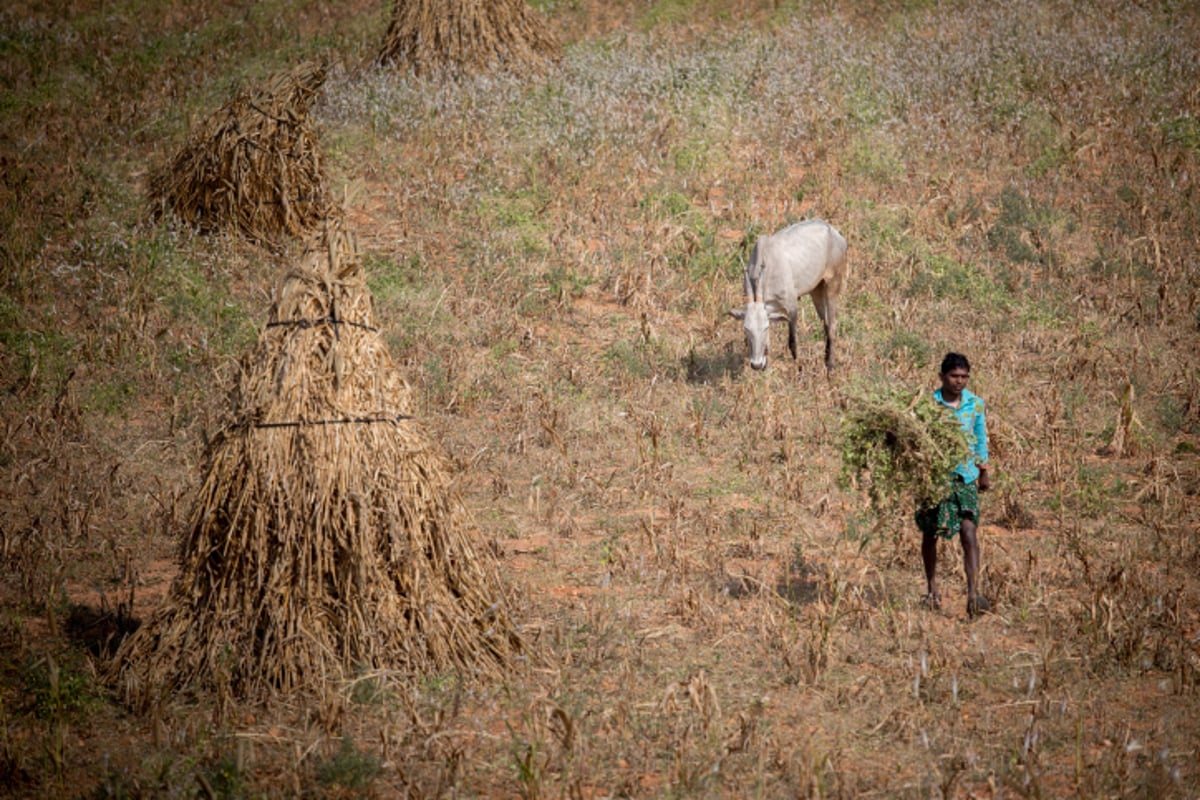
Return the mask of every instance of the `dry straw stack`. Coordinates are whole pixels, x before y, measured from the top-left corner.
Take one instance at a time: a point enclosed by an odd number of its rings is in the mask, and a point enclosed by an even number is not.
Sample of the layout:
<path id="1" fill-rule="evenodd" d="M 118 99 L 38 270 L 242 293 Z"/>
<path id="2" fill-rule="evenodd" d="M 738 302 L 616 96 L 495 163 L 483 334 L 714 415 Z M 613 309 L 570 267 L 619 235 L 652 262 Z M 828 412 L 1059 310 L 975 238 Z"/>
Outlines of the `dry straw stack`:
<path id="1" fill-rule="evenodd" d="M 308 112 L 329 70 L 325 63 L 307 62 L 274 77 L 256 90 L 244 90 L 195 129 L 179 153 L 151 177 L 150 193 L 154 214 L 161 215 L 168 211 L 205 232 L 234 228 L 255 241 L 274 242 L 284 235 L 301 236 L 315 229 L 330 212 L 329 191 L 317 141 L 308 123 Z"/>
<path id="2" fill-rule="evenodd" d="M 508 598 L 493 560 L 451 484 L 447 462 L 410 417 L 409 392 L 373 325 L 372 302 L 349 237 L 334 229 L 310 249 L 283 282 L 256 349 L 244 360 L 228 423 L 206 452 L 206 470 L 182 546 L 181 570 L 163 607 L 120 646 L 108 675 L 129 704 L 144 708 L 186 688 L 214 690 L 221 697 L 262 701 L 272 693 L 313 690 L 364 669 L 429 674 L 455 670 L 469 678 L 487 678 L 510 662 L 522 645 L 508 616 Z"/>
<path id="3" fill-rule="evenodd" d="M 383 46 L 377 60 L 382 64 L 408 65 L 418 74 L 441 71 L 481 71 L 500 66 L 516 71 L 541 68 L 561 55 L 560 45 L 543 20 L 521 0 L 397 0 Z"/>

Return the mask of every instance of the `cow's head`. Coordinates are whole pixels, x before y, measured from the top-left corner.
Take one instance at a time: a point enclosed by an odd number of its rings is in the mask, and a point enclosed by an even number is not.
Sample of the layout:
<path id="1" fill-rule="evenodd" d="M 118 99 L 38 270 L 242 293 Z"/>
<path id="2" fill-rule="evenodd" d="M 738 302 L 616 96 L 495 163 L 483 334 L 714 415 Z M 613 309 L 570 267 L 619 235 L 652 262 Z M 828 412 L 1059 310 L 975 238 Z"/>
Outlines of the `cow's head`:
<path id="1" fill-rule="evenodd" d="M 769 346 L 769 324 L 772 318 L 763 300 L 748 296 L 745 308 L 730 310 L 730 315 L 742 321 L 749 352 L 750 366 L 756 370 L 763 370 L 767 366 Z"/>

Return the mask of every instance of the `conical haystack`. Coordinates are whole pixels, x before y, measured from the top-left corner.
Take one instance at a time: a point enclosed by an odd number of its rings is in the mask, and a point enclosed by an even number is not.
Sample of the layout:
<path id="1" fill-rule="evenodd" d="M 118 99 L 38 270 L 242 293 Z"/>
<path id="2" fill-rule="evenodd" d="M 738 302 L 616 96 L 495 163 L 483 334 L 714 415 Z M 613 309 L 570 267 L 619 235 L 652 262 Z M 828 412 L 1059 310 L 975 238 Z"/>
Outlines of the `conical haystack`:
<path id="1" fill-rule="evenodd" d="M 445 457 L 410 416 L 409 393 L 373 323 L 372 302 L 349 239 L 337 232 L 307 254 L 283 282 L 257 347 L 245 360 L 232 401 L 231 419 L 207 450 L 204 480 L 189 517 L 179 574 L 162 608 L 121 645 L 107 675 L 130 704 L 142 707 L 178 690 L 194 688 L 252 701 L 274 692 L 303 691 L 367 668 L 426 674 L 450 671 L 481 677 L 504 667 L 520 647 L 496 565 L 452 486 Z"/>
<path id="2" fill-rule="evenodd" d="M 542 67 L 560 57 L 561 47 L 543 19 L 530 9 L 524 0 L 396 0 L 391 21 L 378 60 L 382 64 L 408 65 L 418 74 L 442 70 L 457 71 L 480 71 L 499 66 L 518 71 Z"/>
<path id="3" fill-rule="evenodd" d="M 169 212 L 206 232 L 234 228 L 255 241 L 271 242 L 283 235 L 302 235 L 316 228 L 330 212 L 329 188 L 317 141 L 308 121 L 309 109 L 325 79 L 328 66 L 311 61 L 274 77 L 256 90 L 244 90 L 195 129 L 186 144 L 172 160 L 152 175 L 150 182 L 152 209 L 157 216 Z"/>

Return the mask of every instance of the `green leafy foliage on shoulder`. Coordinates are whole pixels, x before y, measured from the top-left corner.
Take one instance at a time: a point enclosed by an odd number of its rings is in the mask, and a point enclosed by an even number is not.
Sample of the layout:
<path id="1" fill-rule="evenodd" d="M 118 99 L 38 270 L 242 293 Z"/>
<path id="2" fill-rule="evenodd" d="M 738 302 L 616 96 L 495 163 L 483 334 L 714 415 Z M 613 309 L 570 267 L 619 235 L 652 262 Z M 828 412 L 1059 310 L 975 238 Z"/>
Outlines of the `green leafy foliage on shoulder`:
<path id="1" fill-rule="evenodd" d="M 849 392 L 840 432 L 841 484 L 864 490 L 876 511 L 895 509 L 912 504 L 923 506 L 935 503 L 946 494 L 953 468 L 969 456 L 969 444 L 965 433 L 950 411 L 934 401 L 930 390 L 890 389 L 853 390 Z"/>

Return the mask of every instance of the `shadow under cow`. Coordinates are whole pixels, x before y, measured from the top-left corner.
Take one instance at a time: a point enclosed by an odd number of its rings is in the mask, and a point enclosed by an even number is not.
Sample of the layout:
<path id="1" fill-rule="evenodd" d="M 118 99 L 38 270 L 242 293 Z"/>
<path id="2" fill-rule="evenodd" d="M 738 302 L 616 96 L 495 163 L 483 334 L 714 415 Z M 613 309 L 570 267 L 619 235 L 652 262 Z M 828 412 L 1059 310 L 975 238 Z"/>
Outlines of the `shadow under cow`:
<path id="1" fill-rule="evenodd" d="M 728 346 L 722 352 L 712 353 L 702 353 L 692 349 L 682 361 L 688 383 L 706 385 L 719 383 L 725 375 L 736 380 L 745 370 L 745 357 L 743 353 Z"/>

